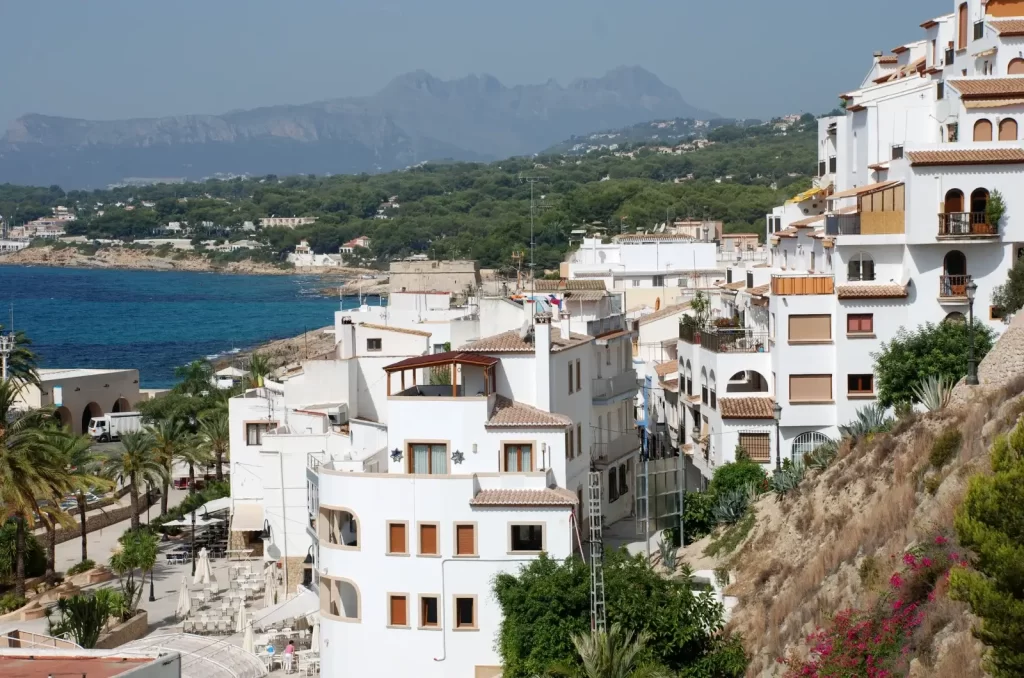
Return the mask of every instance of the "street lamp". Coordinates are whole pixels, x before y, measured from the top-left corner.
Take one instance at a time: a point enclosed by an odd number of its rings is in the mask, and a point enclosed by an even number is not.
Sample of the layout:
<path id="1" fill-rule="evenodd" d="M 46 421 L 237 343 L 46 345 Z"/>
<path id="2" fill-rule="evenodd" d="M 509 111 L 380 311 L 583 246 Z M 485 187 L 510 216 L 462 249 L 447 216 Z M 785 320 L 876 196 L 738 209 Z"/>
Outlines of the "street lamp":
<path id="1" fill-rule="evenodd" d="M 152 484 L 147 483 L 146 495 L 147 509 L 147 528 L 151 527 L 150 516 L 151 496 Z M 154 577 L 155 563 L 153 568 L 150 572 L 150 583 L 149 602 L 155 602 L 156 600 L 154 588 Z"/>
<path id="2" fill-rule="evenodd" d="M 966 380 L 966 385 L 979 385 L 977 373 L 977 363 L 975 355 L 975 333 L 973 313 L 973 307 L 977 289 L 977 285 L 972 279 L 966 286 L 966 291 L 969 307 L 969 346 L 968 369 Z"/>
<path id="3" fill-rule="evenodd" d="M 782 412 L 782 406 L 776 401 L 773 408 L 773 417 L 775 421 L 776 433 L 776 472 L 781 471 L 781 457 L 780 434 L 780 423 Z"/>

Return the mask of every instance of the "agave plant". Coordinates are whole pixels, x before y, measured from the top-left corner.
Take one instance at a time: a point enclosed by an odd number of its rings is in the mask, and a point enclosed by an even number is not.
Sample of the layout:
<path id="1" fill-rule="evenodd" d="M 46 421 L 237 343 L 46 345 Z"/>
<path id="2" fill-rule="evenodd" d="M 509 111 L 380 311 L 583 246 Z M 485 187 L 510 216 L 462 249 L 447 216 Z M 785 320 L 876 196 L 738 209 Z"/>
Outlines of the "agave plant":
<path id="1" fill-rule="evenodd" d="M 719 498 L 718 502 L 713 509 L 713 513 L 716 523 L 731 525 L 737 523 L 746 513 L 751 501 L 750 487 L 742 487 L 723 493 Z"/>
<path id="2" fill-rule="evenodd" d="M 885 408 L 874 402 L 858 410 L 856 418 L 847 425 L 839 427 L 844 436 L 856 439 L 887 430 L 892 424 L 892 418 L 887 415 Z"/>
<path id="3" fill-rule="evenodd" d="M 821 471 L 828 467 L 834 460 L 838 454 L 838 441 L 830 441 L 820 445 L 810 452 L 805 454 L 802 459 L 802 465 L 811 470 Z"/>
<path id="4" fill-rule="evenodd" d="M 674 573 L 677 565 L 678 559 L 677 560 L 678 551 L 669 540 L 663 539 L 659 541 L 658 547 L 662 562 L 666 569 L 670 573 Z"/>
<path id="5" fill-rule="evenodd" d="M 950 376 L 930 375 L 911 388 L 915 400 L 919 402 L 929 411 L 936 411 L 945 408 L 950 402 L 956 382 Z"/>
<path id="6" fill-rule="evenodd" d="M 770 481 L 771 488 L 779 500 L 798 487 L 805 474 L 805 465 L 798 461 L 797 462 L 787 466 L 775 472 Z"/>

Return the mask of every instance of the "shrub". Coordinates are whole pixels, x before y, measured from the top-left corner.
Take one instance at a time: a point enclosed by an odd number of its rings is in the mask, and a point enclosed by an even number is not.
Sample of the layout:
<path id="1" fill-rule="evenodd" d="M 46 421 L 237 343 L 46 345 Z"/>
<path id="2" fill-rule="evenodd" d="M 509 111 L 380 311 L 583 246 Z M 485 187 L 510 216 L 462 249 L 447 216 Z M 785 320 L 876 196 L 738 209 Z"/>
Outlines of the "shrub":
<path id="1" fill-rule="evenodd" d="M 716 523 L 714 514 L 715 498 L 708 492 L 695 492 L 685 494 L 684 513 L 684 520 L 685 540 L 686 544 L 690 544 L 701 539 L 713 530 Z"/>
<path id="2" fill-rule="evenodd" d="M 746 487 L 740 487 L 717 495 L 717 502 L 714 507 L 713 512 L 716 523 L 732 525 L 740 521 L 747 512 L 750 502 L 750 496 Z"/>
<path id="3" fill-rule="evenodd" d="M 864 586 L 870 588 L 876 585 L 879 582 L 881 571 L 877 560 L 872 554 L 864 557 L 858 569 L 861 582 Z"/>
<path id="4" fill-rule="evenodd" d="M 797 488 L 804 477 L 805 473 L 805 465 L 799 462 L 794 464 L 789 464 L 774 473 L 770 482 L 771 489 L 775 494 L 777 499 L 780 500 Z"/>
<path id="5" fill-rule="evenodd" d="M 16 526 L 14 520 L 8 520 L 0 530 L 0 580 L 7 582 L 11 581 L 14 575 L 16 560 Z M 25 541 L 25 568 L 26 576 L 30 578 L 44 574 L 46 567 L 46 556 L 44 550 L 34 535 L 26 530 Z"/>
<path id="6" fill-rule="evenodd" d="M 959 452 L 962 444 L 962 435 L 959 429 L 951 426 L 943 431 L 943 432 L 934 442 L 929 457 L 931 465 L 936 468 L 940 468 L 951 461 Z"/>
<path id="7" fill-rule="evenodd" d="M 877 403 L 873 403 L 858 410 L 856 418 L 846 425 L 838 427 L 843 435 L 855 440 L 864 437 L 868 438 L 873 434 L 886 431 L 891 427 L 893 420 L 887 416 L 885 407 Z"/>
<path id="8" fill-rule="evenodd" d="M 90 559 L 86 559 L 70 567 L 66 572 L 66 576 L 73 576 L 94 568 L 95 564 L 93 560 Z"/>
<path id="9" fill-rule="evenodd" d="M 821 445 L 803 456 L 802 462 L 805 467 L 812 470 L 821 471 L 827 468 L 835 459 L 838 454 L 839 443 L 835 441 L 830 441 Z"/>
<path id="10" fill-rule="evenodd" d="M 17 596 L 13 593 L 8 593 L 0 597 L 0 614 L 5 614 L 18 609 L 25 605 L 27 601 L 24 597 Z"/>
<path id="11" fill-rule="evenodd" d="M 728 463 L 718 467 L 715 471 L 709 487 L 709 492 L 719 497 L 737 489 L 744 488 L 751 483 L 756 483 L 759 487 L 763 487 L 767 477 L 765 472 L 761 465 L 748 459 L 741 459 L 734 462 Z"/>
<path id="12" fill-rule="evenodd" d="M 936 411 L 945 408 L 951 400 L 956 382 L 953 378 L 947 375 L 939 375 L 933 374 L 926 377 L 912 388 L 915 400 L 920 403 L 929 411 Z"/>
<path id="13" fill-rule="evenodd" d="M 924 481 L 924 486 L 929 495 L 935 495 L 944 480 L 940 474 L 933 474 L 926 477 Z"/>

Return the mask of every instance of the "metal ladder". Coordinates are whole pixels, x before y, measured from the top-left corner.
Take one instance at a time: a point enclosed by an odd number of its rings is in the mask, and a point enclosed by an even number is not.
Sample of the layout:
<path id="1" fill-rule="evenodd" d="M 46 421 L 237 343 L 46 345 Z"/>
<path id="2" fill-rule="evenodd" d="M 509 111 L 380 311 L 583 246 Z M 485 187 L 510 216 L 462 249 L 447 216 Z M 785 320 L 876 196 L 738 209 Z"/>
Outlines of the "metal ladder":
<path id="1" fill-rule="evenodd" d="M 591 625 L 593 631 L 605 632 L 606 626 L 605 595 L 603 565 L 602 509 L 601 486 L 601 472 L 590 472 L 588 476 L 589 546 L 591 582 Z"/>

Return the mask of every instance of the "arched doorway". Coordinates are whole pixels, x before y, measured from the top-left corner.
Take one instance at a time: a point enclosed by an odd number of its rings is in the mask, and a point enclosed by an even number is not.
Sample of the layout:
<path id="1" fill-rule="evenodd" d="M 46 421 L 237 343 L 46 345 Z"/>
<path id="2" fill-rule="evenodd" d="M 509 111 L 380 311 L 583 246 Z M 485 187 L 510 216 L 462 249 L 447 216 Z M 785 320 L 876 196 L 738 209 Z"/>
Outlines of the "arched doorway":
<path id="1" fill-rule="evenodd" d="M 81 433 L 87 433 L 90 419 L 104 415 L 102 409 L 96 402 L 90 402 L 83 410 L 81 421 Z"/>
<path id="2" fill-rule="evenodd" d="M 951 189 L 945 194 L 944 205 L 944 212 L 940 218 L 940 234 L 945 235 L 966 233 L 968 228 L 967 214 L 965 212 L 965 200 L 964 193 L 958 189 Z"/>
<path id="3" fill-rule="evenodd" d="M 1018 125 L 1015 119 L 1011 118 L 1005 118 L 999 122 L 999 141 L 1015 141 L 1018 137 Z"/>
<path id="4" fill-rule="evenodd" d="M 970 199 L 970 224 L 969 233 L 978 233 L 987 232 L 987 218 L 986 214 L 989 197 L 989 192 L 983 188 L 976 188 L 972 193 Z"/>
<path id="5" fill-rule="evenodd" d="M 131 411 L 131 407 L 126 398 L 120 397 L 115 402 L 111 410 L 112 413 L 128 412 Z"/>
<path id="6" fill-rule="evenodd" d="M 943 262 L 943 277 L 941 291 L 943 297 L 961 297 L 966 296 L 966 286 L 969 280 L 965 255 L 961 251 L 953 250 L 945 255 Z"/>
<path id="7" fill-rule="evenodd" d="M 53 413 L 54 420 L 63 428 L 70 429 L 72 426 L 72 415 L 69 409 L 64 406 L 62 406 L 55 409 Z"/>
<path id="8" fill-rule="evenodd" d="M 1010 75 L 1024 75 L 1024 58 L 1014 58 L 1008 63 L 1007 74 Z"/>
<path id="9" fill-rule="evenodd" d="M 991 121 L 987 119 L 980 119 L 975 122 L 973 140 L 976 142 L 989 142 L 993 140 L 993 129 Z"/>
<path id="10" fill-rule="evenodd" d="M 964 212 L 964 195 L 962 191 L 958 189 L 950 189 L 946 194 L 944 204 L 944 209 L 945 213 Z"/>

